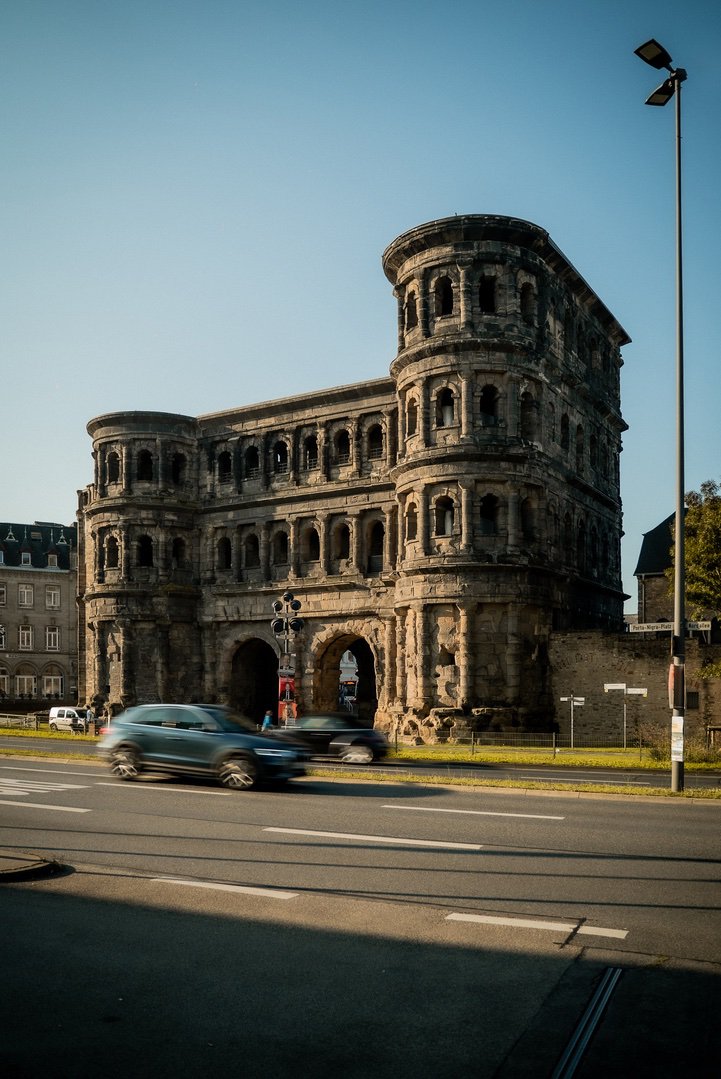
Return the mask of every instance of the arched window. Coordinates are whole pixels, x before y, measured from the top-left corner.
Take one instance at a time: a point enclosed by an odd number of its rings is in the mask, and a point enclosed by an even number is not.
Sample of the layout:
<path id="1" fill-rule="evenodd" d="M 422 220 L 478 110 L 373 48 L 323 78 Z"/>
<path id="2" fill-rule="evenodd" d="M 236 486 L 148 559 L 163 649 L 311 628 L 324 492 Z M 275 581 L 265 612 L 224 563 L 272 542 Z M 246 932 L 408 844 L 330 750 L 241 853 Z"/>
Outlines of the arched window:
<path id="1" fill-rule="evenodd" d="M 107 478 L 109 483 L 114 483 L 119 482 L 120 476 L 120 459 L 118 453 L 112 450 L 108 455 L 107 460 Z"/>
<path id="2" fill-rule="evenodd" d="M 180 537 L 175 537 L 172 542 L 171 553 L 171 560 L 173 568 L 181 568 L 185 565 L 186 559 L 186 542 Z"/>
<path id="3" fill-rule="evenodd" d="M 288 472 L 288 446 L 284 441 L 280 440 L 275 443 L 273 450 L 273 469 L 276 474 L 283 474 Z"/>
<path id="4" fill-rule="evenodd" d="M 148 534 L 139 536 L 136 547 L 136 561 L 138 567 L 151 567 L 154 565 L 153 552 L 153 540 Z"/>
<path id="5" fill-rule="evenodd" d="M 217 543 L 217 568 L 222 571 L 230 570 L 232 566 L 232 548 L 230 539 L 227 537 L 221 537 Z"/>
<path id="6" fill-rule="evenodd" d="M 586 565 L 586 534 L 584 522 L 580 520 L 576 540 L 576 565 L 580 571 L 585 571 Z"/>
<path id="7" fill-rule="evenodd" d="M 301 552 L 302 560 L 306 562 L 318 562 L 320 559 L 320 542 L 318 533 L 315 527 L 311 526 L 304 531 L 302 539 Z"/>
<path id="8" fill-rule="evenodd" d="M 245 453 L 244 462 L 245 476 L 250 479 L 258 476 L 259 472 L 259 454 L 256 446 L 249 446 Z"/>
<path id="9" fill-rule="evenodd" d="M 140 481 L 151 481 L 153 478 L 153 459 L 149 450 L 144 449 L 139 452 L 137 459 L 136 478 Z"/>
<path id="10" fill-rule="evenodd" d="M 288 535 L 285 531 L 277 531 L 273 537 L 272 550 L 272 560 L 275 565 L 284 565 L 288 563 L 289 546 Z"/>
<path id="11" fill-rule="evenodd" d="M 608 479 L 609 473 L 609 457 L 608 448 L 605 439 L 601 441 L 600 454 L 600 470 L 603 478 Z"/>
<path id="12" fill-rule="evenodd" d="M 454 423 L 454 396 L 453 392 L 450 388 L 446 387 L 438 395 L 436 401 L 436 423 L 438 427 L 452 426 Z"/>
<path id="13" fill-rule="evenodd" d="M 232 458 L 231 453 L 227 450 L 223 450 L 218 457 L 218 478 L 221 483 L 231 482 L 232 474 Z"/>
<path id="14" fill-rule="evenodd" d="M 435 535 L 440 537 L 445 536 L 450 536 L 453 534 L 454 520 L 454 504 L 450 497 L 445 496 L 438 499 L 435 505 Z"/>
<path id="15" fill-rule="evenodd" d="M 521 396 L 520 405 L 520 432 L 522 438 L 531 441 L 536 439 L 537 435 L 537 407 L 536 402 L 532 394 L 528 392 L 524 392 Z"/>
<path id="16" fill-rule="evenodd" d="M 342 523 L 333 531 L 332 557 L 335 559 L 347 560 L 350 556 L 350 531 L 347 524 Z"/>
<path id="17" fill-rule="evenodd" d="M 442 276 L 436 282 L 434 291 L 435 305 L 435 313 L 436 317 L 440 317 L 447 316 L 452 314 L 454 305 L 453 288 L 450 278 L 446 276 Z"/>
<path id="18" fill-rule="evenodd" d="M 418 407 L 415 398 L 412 397 L 408 399 L 406 411 L 406 433 L 408 437 L 415 435 L 417 430 L 418 414 Z"/>
<path id="19" fill-rule="evenodd" d="M 489 494 L 481 498 L 480 507 L 480 533 L 485 536 L 494 535 L 498 533 L 498 500 L 496 496 Z"/>
<path id="20" fill-rule="evenodd" d="M 496 278 L 492 275 L 485 275 L 480 278 L 479 284 L 478 295 L 480 310 L 482 314 L 496 313 Z"/>
<path id="21" fill-rule="evenodd" d="M 171 462 L 171 480 L 174 485 L 181 485 L 185 482 L 186 468 L 186 459 L 184 455 L 180 453 L 173 454 Z"/>
<path id="22" fill-rule="evenodd" d="M 405 326 L 406 332 L 418 326 L 417 301 L 415 292 L 411 290 L 408 292 L 405 305 Z"/>
<path id="23" fill-rule="evenodd" d="M 369 459 L 381 459 L 383 456 L 383 433 L 382 428 L 379 424 L 375 424 L 368 430 L 368 455 Z"/>
<path id="24" fill-rule="evenodd" d="M 369 533 L 368 552 L 368 574 L 381 572 L 383 566 L 383 555 L 385 531 L 382 521 L 375 521 L 372 525 Z"/>
<path id="25" fill-rule="evenodd" d="M 258 567 L 260 563 L 259 542 L 258 537 L 255 533 L 251 533 L 245 538 L 244 547 L 244 563 L 246 568 Z"/>
<path id="26" fill-rule="evenodd" d="M 523 537 L 526 541 L 534 541 L 536 538 L 536 508 L 534 502 L 529 498 L 525 498 L 521 503 L 520 509 L 521 529 Z"/>
<path id="27" fill-rule="evenodd" d="M 569 447 L 569 422 L 568 415 L 564 414 L 561 419 L 561 423 L 560 446 L 564 451 L 568 451 Z"/>
<path id="28" fill-rule="evenodd" d="M 119 546 L 116 537 L 111 535 L 107 539 L 105 547 L 105 562 L 106 568 L 116 569 L 119 565 Z"/>
<path id="29" fill-rule="evenodd" d="M 407 506 L 406 511 L 406 540 L 411 541 L 416 540 L 417 536 L 418 519 L 416 506 L 414 502 L 410 502 Z"/>
<path id="30" fill-rule="evenodd" d="M 589 462 L 592 469 L 597 469 L 598 465 L 598 441 L 595 433 L 592 433 L 589 440 Z"/>
<path id="31" fill-rule="evenodd" d="M 350 460 L 350 438 L 347 430 L 342 430 L 336 435 L 335 442 L 335 450 L 336 462 L 339 464 L 347 464 Z"/>
<path id="32" fill-rule="evenodd" d="M 521 317 L 526 325 L 533 325 L 535 316 L 535 295 L 533 285 L 527 282 L 522 285 L 520 295 L 520 299 Z"/>
<path id="33" fill-rule="evenodd" d="M 498 416 L 498 406 L 499 396 L 497 388 L 492 385 L 485 385 L 481 391 L 479 405 L 480 419 L 482 426 L 493 426 L 497 424 Z"/>
<path id="34" fill-rule="evenodd" d="M 309 435 L 304 442 L 304 467 L 308 470 L 314 470 L 318 468 L 318 441 L 316 435 Z"/>
<path id="35" fill-rule="evenodd" d="M 583 472 L 584 460 L 585 440 L 583 427 L 579 424 L 576 430 L 576 444 L 575 448 L 576 470 L 579 473 Z"/>

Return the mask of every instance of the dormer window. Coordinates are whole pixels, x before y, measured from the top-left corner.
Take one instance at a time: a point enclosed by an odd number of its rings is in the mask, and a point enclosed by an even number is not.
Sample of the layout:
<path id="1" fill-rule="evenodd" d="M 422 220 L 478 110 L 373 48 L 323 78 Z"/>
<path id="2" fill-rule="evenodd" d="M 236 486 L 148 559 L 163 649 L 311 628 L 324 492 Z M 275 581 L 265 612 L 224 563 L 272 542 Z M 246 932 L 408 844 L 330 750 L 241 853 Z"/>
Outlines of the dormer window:
<path id="1" fill-rule="evenodd" d="M 31 566 L 31 553 L 26 551 L 21 551 L 21 566 Z"/>

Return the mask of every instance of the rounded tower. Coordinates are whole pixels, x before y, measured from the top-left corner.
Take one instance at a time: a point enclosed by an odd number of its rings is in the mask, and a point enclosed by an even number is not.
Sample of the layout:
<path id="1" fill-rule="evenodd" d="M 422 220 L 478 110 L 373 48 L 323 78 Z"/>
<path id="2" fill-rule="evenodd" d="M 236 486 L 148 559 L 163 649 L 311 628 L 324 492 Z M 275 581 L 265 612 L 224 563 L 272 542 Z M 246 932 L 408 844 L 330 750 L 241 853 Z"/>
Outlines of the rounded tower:
<path id="1" fill-rule="evenodd" d="M 551 629 L 620 628 L 623 602 L 620 569 L 621 514 L 618 465 L 624 424 L 620 412 L 620 348 L 630 338 L 544 231 L 530 222 L 491 215 L 462 215 L 430 222 L 402 234 L 384 251 L 383 266 L 398 303 L 398 352 L 390 368 L 398 396 L 398 457 L 393 473 L 398 504 L 399 573 L 395 606 L 404 652 L 409 658 L 403 705 L 420 713 L 431 709 L 442 723 L 445 708 L 481 715 L 486 711 L 505 722 L 544 723 L 552 709 L 545 648 Z"/>

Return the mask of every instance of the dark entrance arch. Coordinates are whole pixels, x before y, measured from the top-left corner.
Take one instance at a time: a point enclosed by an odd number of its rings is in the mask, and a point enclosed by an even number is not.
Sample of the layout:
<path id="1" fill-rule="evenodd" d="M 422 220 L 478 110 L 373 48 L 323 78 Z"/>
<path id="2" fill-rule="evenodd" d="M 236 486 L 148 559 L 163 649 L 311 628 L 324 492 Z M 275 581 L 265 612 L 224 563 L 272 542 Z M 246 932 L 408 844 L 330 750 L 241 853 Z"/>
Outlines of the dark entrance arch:
<path id="1" fill-rule="evenodd" d="M 266 709 L 272 709 L 276 714 L 278 690 L 278 658 L 273 648 L 261 639 L 251 639 L 238 647 L 232 659 L 229 694 L 230 707 L 260 724 Z"/>
<path id="2" fill-rule="evenodd" d="M 373 726 L 378 703 L 375 664 L 371 648 L 363 638 L 350 634 L 343 634 L 331 641 L 317 659 L 313 690 L 313 709 L 322 712 L 339 710 L 340 663 L 341 658 L 346 651 L 350 651 L 356 660 L 358 682 L 356 690 L 356 699 L 354 712 L 358 715 L 359 722 L 367 726 Z"/>

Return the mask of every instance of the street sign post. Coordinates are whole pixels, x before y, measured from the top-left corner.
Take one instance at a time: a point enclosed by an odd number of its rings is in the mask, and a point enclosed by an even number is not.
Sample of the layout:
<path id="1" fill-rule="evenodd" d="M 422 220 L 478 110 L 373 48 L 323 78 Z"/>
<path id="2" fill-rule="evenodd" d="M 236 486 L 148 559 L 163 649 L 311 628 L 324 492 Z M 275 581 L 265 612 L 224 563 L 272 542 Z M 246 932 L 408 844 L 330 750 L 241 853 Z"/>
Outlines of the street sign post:
<path id="1" fill-rule="evenodd" d="M 563 696 L 559 699 L 563 702 L 570 702 L 570 748 L 574 749 L 574 707 L 585 705 L 585 697 L 581 697 L 572 695 L 570 696 Z"/>

